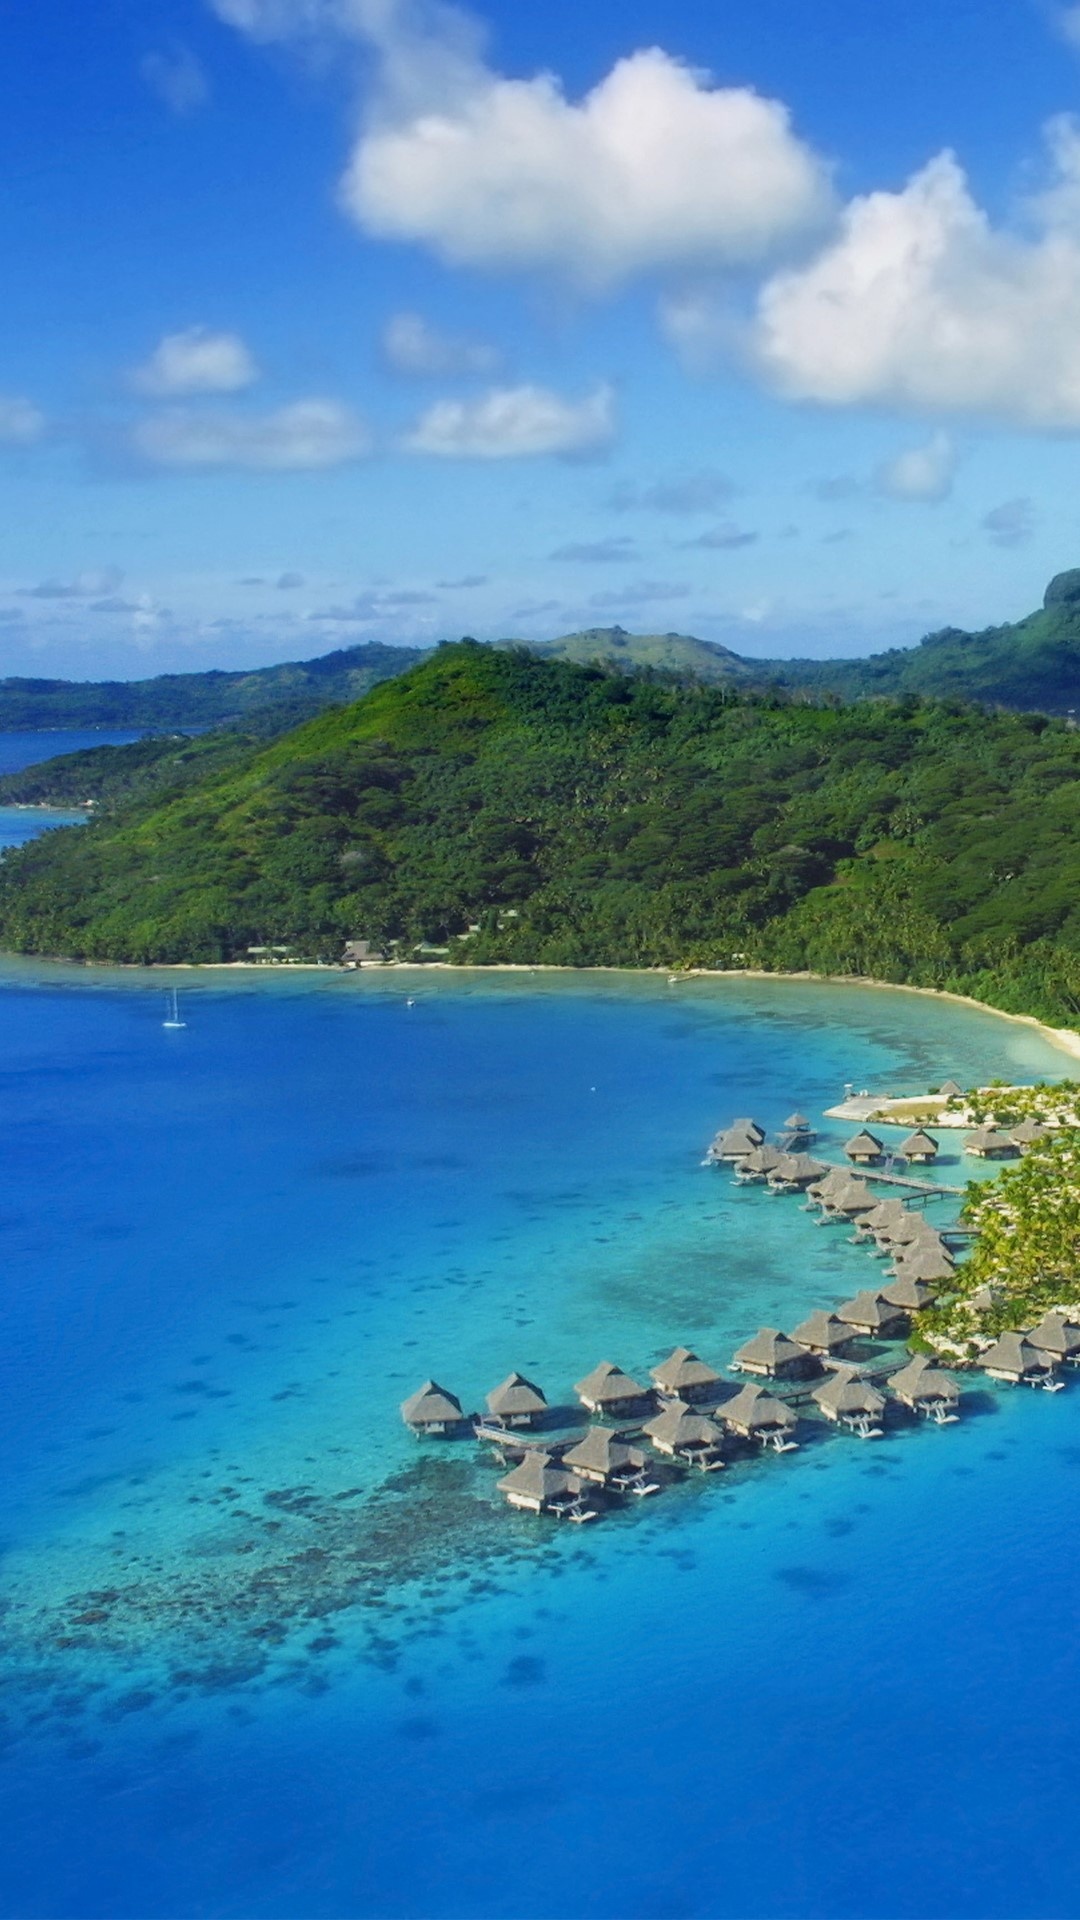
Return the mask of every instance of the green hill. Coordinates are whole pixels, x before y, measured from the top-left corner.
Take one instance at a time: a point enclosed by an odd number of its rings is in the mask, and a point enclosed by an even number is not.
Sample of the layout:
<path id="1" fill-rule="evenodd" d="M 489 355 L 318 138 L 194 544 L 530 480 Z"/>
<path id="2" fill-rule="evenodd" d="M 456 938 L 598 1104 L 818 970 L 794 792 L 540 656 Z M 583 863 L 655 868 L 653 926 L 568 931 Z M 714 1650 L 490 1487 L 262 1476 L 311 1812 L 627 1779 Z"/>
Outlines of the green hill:
<path id="1" fill-rule="evenodd" d="M 567 660 L 579 664 L 599 664 L 625 671 L 658 671 L 707 684 L 753 686 L 775 677 L 767 664 L 745 660 L 726 647 L 681 634 L 633 635 L 619 627 L 584 630 L 549 642 L 524 643 L 538 658 Z"/>
<path id="2" fill-rule="evenodd" d="M 0 861 L 0 942 L 21 950 L 136 962 L 231 959 L 255 944 L 282 943 L 309 957 L 336 958 L 349 936 L 406 954 L 423 941 L 449 945 L 456 959 L 587 964 L 803 967 L 961 989 L 1005 1007 L 1066 1021 L 1080 1008 L 1080 736 L 1063 722 L 924 701 L 827 705 L 646 679 L 464 643 L 443 647 L 404 676 L 271 742 L 242 744 L 236 757 L 165 802 L 137 800 L 85 828 L 54 831 Z"/>

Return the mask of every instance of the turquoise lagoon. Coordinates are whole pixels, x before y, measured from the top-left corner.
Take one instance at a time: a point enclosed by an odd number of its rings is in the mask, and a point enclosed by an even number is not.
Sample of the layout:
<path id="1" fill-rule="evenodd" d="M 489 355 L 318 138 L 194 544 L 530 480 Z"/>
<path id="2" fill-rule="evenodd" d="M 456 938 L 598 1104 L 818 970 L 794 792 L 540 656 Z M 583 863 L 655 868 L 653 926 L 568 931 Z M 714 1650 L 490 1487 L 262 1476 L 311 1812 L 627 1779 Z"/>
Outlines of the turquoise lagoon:
<path id="1" fill-rule="evenodd" d="M 974 1009 L 896 992 L 805 983 L 587 975 L 117 973 L 7 963 L 0 973 L 0 1464 L 5 1492 L 0 1580 L 0 1911 L 9 1916 L 653 1916 L 1074 1915 L 1074 1885 L 1080 1392 L 977 1394 L 959 1427 L 899 1433 L 870 1447 L 842 1438 L 686 1484 L 583 1531 L 509 1515 L 472 1446 L 415 1444 L 399 1424 L 398 1401 L 431 1371 L 472 1406 L 513 1366 L 559 1395 L 603 1356 L 639 1371 L 681 1339 L 720 1362 L 762 1321 L 788 1325 L 879 1271 L 838 1229 L 817 1229 L 794 1201 L 738 1188 L 699 1161 L 715 1126 L 744 1111 L 775 1127 L 795 1104 L 818 1116 L 849 1082 L 897 1092 L 938 1080 L 1067 1074 L 1070 1063 L 1037 1032 Z M 162 1029 L 164 989 L 177 982 L 186 1029 Z"/>

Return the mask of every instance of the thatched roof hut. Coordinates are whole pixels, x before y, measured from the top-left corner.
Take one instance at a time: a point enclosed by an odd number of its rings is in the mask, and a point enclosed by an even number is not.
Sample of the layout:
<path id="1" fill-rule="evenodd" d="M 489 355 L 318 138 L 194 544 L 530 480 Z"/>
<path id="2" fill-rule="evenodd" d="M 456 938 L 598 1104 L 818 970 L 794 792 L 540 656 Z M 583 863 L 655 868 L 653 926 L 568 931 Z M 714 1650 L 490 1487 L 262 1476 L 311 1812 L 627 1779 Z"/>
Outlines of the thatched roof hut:
<path id="1" fill-rule="evenodd" d="M 959 1401 L 959 1390 L 951 1376 L 935 1364 L 928 1355 L 915 1355 L 903 1368 L 890 1376 L 887 1383 L 890 1390 L 895 1397 L 914 1411 L 927 1413 L 934 1417 L 953 1412 Z"/>
<path id="2" fill-rule="evenodd" d="M 486 1396 L 486 1404 L 492 1417 L 510 1427 L 531 1427 L 548 1412 L 548 1404 L 542 1390 L 520 1373 L 512 1372 L 499 1386 Z"/>
<path id="3" fill-rule="evenodd" d="M 977 1313 L 985 1313 L 993 1311 L 1001 1302 L 1004 1296 L 1003 1288 L 990 1284 L 983 1284 L 969 1298 L 967 1305 Z"/>
<path id="4" fill-rule="evenodd" d="M 830 1211 L 847 1216 L 854 1219 L 865 1215 L 873 1209 L 875 1200 L 866 1183 L 851 1177 L 844 1187 L 834 1191 L 829 1197 L 828 1204 Z"/>
<path id="5" fill-rule="evenodd" d="M 743 1437 L 781 1448 L 793 1445 L 791 1437 L 797 1425 L 796 1415 L 786 1404 L 758 1385 L 748 1385 L 718 1409 L 718 1418 L 724 1426 Z"/>
<path id="6" fill-rule="evenodd" d="M 741 1179 L 762 1179 L 771 1175 L 778 1166 L 782 1164 L 787 1157 L 782 1151 L 767 1145 L 753 1147 L 735 1162 L 736 1172 Z"/>
<path id="7" fill-rule="evenodd" d="M 1037 1349 L 1019 1332 L 1010 1331 L 1002 1334 L 980 1357 L 978 1364 L 991 1377 L 1013 1384 L 1029 1380 L 1042 1380 L 1053 1371 L 1053 1362 L 1048 1354 Z"/>
<path id="8" fill-rule="evenodd" d="M 1051 1130 L 1043 1123 L 1035 1119 L 1028 1119 L 1023 1121 L 1009 1131 L 1008 1137 L 1012 1144 L 1023 1152 L 1039 1142 L 1050 1137 Z"/>
<path id="9" fill-rule="evenodd" d="M 463 1424 L 464 1418 L 461 1404 L 457 1397 L 429 1379 L 411 1396 L 401 1404 L 401 1413 L 405 1424 L 418 1434 L 442 1435 L 455 1431 Z"/>
<path id="10" fill-rule="evenodd" d="M 834 1314 L 818 1309 L 811 1313 L 808 1318 L 793 1330 L 792 1339 L 811 1353 L 829 1355 L 836 1354 L 854 1338 L 852 1327 L 843 1322 Z"/>
<path id="11" fill-rule="evenodd" d="M 811 1130 L 811 1122 L 801 1113 L 797 1111 L 787 1117 L 784 1123 L 784 1131 L 797 1134 L 808 1134 Z"/>
<path id="12" fill-rule="evenodd" d="M 882 1158 L 884 1151 L 883 1142 L 864 1127 L 856 1133 L 845 1145 L 844 1152 L 851 1161 L 858 1164 L 874 1164 Z"/>
<path id="13" fill-rule="evenodd" d="M 649 1462 L 644 1452 L 626 1442 L 610 1429 L 591 1425 L 583 1438 L 563 1453 L 563 1464 L 569 1470 L 588 1480 L 605 1485 L 623 1486 L 643 1482 Z"/>
<path id="14" fill-rule="evenodd" d="M 852 1177 L 849 1169 L 832 1167 L 822 1177 L 808 1188 L 808 1198 L 826 1203 L 837 1189 L 841 1189 L 849 1183 Z"/>
<path id="15" fill-rule="evenodd" d="M 963 1096 L 964 1091 L 954 1079 L 948 1079 L 940 1085 L 939 1093 L 947 1099 L 959 1098 Z"/>
<path id="16" fill-rule="evenodd" d="M 1070 1322 L 1061 1311 L 1051 1311 L 1028 1333 L 1027 1338 L 1033 1348 L 1059 1362 L 1076 1358 L 1080 1353 L 1080 1327 Z"/>
<path id="17" fill-rule="evenodd" d="M 954 1261 L 943 1248 L 935 1248 L 918 1242 L 905 1248 L 895 1261 L 895 1272 L 898 1278 L 905 1277 L 925 1282 L 936 1283 L 948 1281 L 954 1277 L 956 1269 Z"/>
<path id="18" fill-rule="evenodd" d="M 657 1450 L 673 1457 L 718 1459 L 724 1443 L 724 1431 L 717 1422 L 680 1399 L 668 1403 L 661 1412 L 645 1423 L 644 1430 Z"/>
<path id="19" fill-rule="evenodd" d="M 965 1137 L 964 1152 L 977 1157 L 988 1158 L 1010 1157 L 1017 1151 L 1010 1137 L 996 1126 L 986 1126 L 976 1129 Z"/>
<path id="20" fill-rule="evenodd" d="M 890 1199 L 876 1202 L 872 1209 L 861 1219 L 860 1226 L 876 1233 L 888 1231 L 891 1235 L 894 1227 L 901 1226 L 907 1220 L 913 1217 L 903 1201 L 898 1199 Z"/>
<path id="21" fill-rule="evenodd" d="M 939 1152 L 939 1142 L 922 1129 L 917 1129 L 904 1140 L 899 1149 L 900 1154 L 910 1163 L 925 1164 L 933 1161 Z"/>
<path id="22" fill-rule="evenodd" d="M 802 1152 L 791 1152 L 781 1156 L 779 1164 L 774 1167 L 770 1175 L 770 1184 L 783 1185 L 789 1188 L 807 1188 L 825 1172 L 825 1164 Z"/>
<path id="23" fill-rule="evenodd" d="M 866 1289 L 837 1309 L 837 1317 L 856 1332 L 867 1336 L 886 1337 L 905 1328 L 905 1315 L 885 1300 L 882 1291 Z"/>
<path id="24" fill-rule="evenodd" d="M 650 1398 L 649 1392 L 611 1362 L 603 1362 L 577 1384 L 574 1390 L 588 1411 L 621 1414 L 641 1408 Z"/>
<path id="25" fill-rule="evenodd" d="M 880 1433 L 879 1419 L 885 1408 L 885 1396 L 858 1375 L 853 1369 L 840 1368 L 812 1392 L 812 1397 L 827 1419 L 850 1427 L 864 1437 Z"/>
<path id="26" fill-rule="evenodd" d="M 805 1370 L 807 1358 L 805 1349 L 793 1341 L 785 1334 L 773 1328 L 762 1328 L 756 1335 L 737 1350 L 732 1362 L 733 1370 L 771 1377 L 777 1377 Z"/>
<path id="27" fill-rule="evenodd" d="M 709 1397 L 714 1393 L 720 1378 L 718 1373 L 689 1348 L 677 1347 L 668 1357 L 651 1370 L 651 1376 L 659 1393 L 665 1396 L 676 1396 L 683 1401 L 690 1402 Z"/>
<path id="28" fill-rule="evenodd" d="M 531 1449 L 518 1465 L 496 1483 L 512 1507 L 534 1512 L 555 1511 L 580 1512 L 586 1509 L 581 1480 L 558 1463 L 550 1453 Z"/>
<path id="29" fill-rule="evenodd" d="M 882 1292 L 882 1299 L 889 1305 L 905 1313 L 919 1312 L 932 1305 L 936 1297 L 936 1289 L 925 1280 L 907 1272 L 906 1265 L 903 1274 L 897 1268 L 898 1276 Z"/>

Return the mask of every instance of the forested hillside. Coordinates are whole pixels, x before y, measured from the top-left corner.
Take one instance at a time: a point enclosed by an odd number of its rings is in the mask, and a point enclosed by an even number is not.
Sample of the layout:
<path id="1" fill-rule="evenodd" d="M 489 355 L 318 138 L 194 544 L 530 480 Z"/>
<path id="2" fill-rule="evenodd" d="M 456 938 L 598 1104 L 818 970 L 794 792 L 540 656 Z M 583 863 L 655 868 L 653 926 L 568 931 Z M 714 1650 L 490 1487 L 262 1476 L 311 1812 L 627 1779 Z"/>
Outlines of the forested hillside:
<path id="1" fill-rule="evenodd" d="M 6 856 L 0 866 L 0 941 L 21 950 L 125 961 L 225 960 L 263 942 L 287 943 L 309 957 L 335 958 L 354 935 L 406 954 L 419 941 L 448 944 L 457 960 L 629 965 L 756 965 L 859 974 L 970 991 L 998 1005 L 1065 1021 L 1080 1009 L 1080 736 L 1060 721 L 984 713 L 941 702 L 860 703 L 846 709 L 653 681 L 466 644 L 444 647 L 407 675 L 266 745 L 246 744 L 234 762 L 161 804 L 137 803 L 85 828 L 60 830 Z"/>

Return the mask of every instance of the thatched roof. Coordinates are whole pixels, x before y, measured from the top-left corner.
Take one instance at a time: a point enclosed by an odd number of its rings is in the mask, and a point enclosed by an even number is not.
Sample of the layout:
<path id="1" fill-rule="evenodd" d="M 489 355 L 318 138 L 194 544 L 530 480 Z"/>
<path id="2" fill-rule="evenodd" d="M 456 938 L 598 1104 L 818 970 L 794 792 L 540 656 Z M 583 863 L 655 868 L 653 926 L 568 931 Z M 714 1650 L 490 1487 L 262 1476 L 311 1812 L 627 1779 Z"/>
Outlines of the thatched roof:
<path id="1" fill-rule="evenodd" d="M 895 1322 L 899 1317 L 897 1309 L 885 1302 L 882 1292 L 867 1289 L 862 1291 L 849 1301 L 837 1309 L 837 1318 L 854 1327 L 867 1327 L 874 1331 L 879 1331 Z"/>
<path id="2" fill-rule="evenodd" d="M 1014 1145 L 1019 1146 L 1031 1145 L 1050 1136 L 1050 1129 L 1043 1123 L 1035 1119 L 1027 1119 L 1009 1131 L 1009 1138 Z"/>
<path id="3" fill-rule="evenodd" d="M 910 1404 L 943 1400 L 954 1404 L 959 1398 L 959 1389 L 950 1375 L 935 1365 L 928 1355 L 916 1355 L 901 1369 L 889 1377 L 888 1386 L 900 1399 Z"/>
<path id="4" fill-rule="evenodd" d="M 745 1132 L 750 1134 L 754 1137 L 756 1144 L 761 1144 L 766 1139 L 766 1131 L 754 1118 L 738 1117 L 731 1124 L 732 1130 Z"/>
<path id="5" fill-rule="evenodd" d="M 824 1196 L 830 1194 L 839 1187 L 845 1186 L 853 1179 L 850 1170 L 846 1168 L 836 1167 L 830 1167 L 827 1171 L 811 1190 L 815 1196 L 819 1195 Z"/>
<path id="6" fill-rule="evenodd" d="M 831 1313 L 818 1309 L 811 1313 L 807 1319 L 794 1329 L 792 1338 L 802 1346 L 831 1353 L 852 1339 L 852 1329 Z"/>
<path id="7" fill-rule="evenodd" d="M 844 1151 L 848 1156 L 867 1155 L 880 1155 L 883 1151 L 883 1144 L 881 1140 L 864 1127 L 845 1144 Z"/>
<path id="8" fill-rule="evenodd" d="M 810 1122 L 800 1112 L 795 1112 L 787 1118 L 784 1124 L 784 1130 L 793 1133 L 805 1133 L 810 1131 Z"/>
<path id="9" fill-rule="evenodd" d="M 575 1392 L 582 1398 L 601 1404 L 609 1402 L 614 1404 L 626 1400 L 645 1399 L 648 1391 L 610 1362 L 603 1362 L 575 1386 Z"/>
<path id="10" fill-rule="evenodd" d="M 904 1140 L 899 1149 L 900 1153 L 906 1158 L 928 1155 L 936 1155 L 940 1143 L 923 1130 L 917 1129 Z"/>
<path id="11" fill-rule="evenodd" d="M 772 1173 L 788 1156 L 776 1149 L 766 1145 L 753 1147 L 743 1156 L 738 1159 L 737 1166 L 738 1171 L 766 1175 Z"/>
<path id="12" fill-rule="evenodd" d="M 996 1126 L 986 1126 L 976 1129 L 967 1135 L 964 1142 L 965 1152 L 983 1154 L 1010 1150 L 1012 1143 L 1010 1137 Z"/>
<path id="13" fill-rule="evenodd" d="M 974 1311 L 982 1313 L 993 1311 L 1000 1303 L 1003 1297 L 1003 1289 L 989 1284 L 983 1284 L 970 1297 L 967 1303 Z"/>
<path id="14" fill-rule="evenodd" d="M 869 1213 L 864 1216 L 861 1224 L 875 1231 L 890 1230 L 895 1226 L 912 1217 L 902 1200 L 896 1198 L 877 1202 Z"/>
<path id="15" fill-rule="evenodd" d="M 760 1386 L 748 1385 L 718 1409 L 718 1417 L 724 1424 L 750 1432 L 780 1429 L 791 1430 L 797 1425 L 796 1415 L 787 1405 Z"/>
<path id="16" fill-rule="evenodd" d="M 720 1377 L 716 1371 L 701 1360 L 694 1351 L 685 1347 L 677 1347 L 668 1357 L 651 1370 L 651 1377 L 661 1389 L 667 1392 L 678 1392 L 684 1389 L 704 1388 L 716 1384 Z"/>
<path id="17" fill-rule="evenodd" d="M 865 1182 L 850 1179 L 843 1188 L 832 1191 L 829 1197 L 829 1205 L 835 1210 L 852 1216 L 865 1214 L 872 1210 L 875 1204 L 874 1198 Z"/>
<path id="18" fill-rule="evenodd" d="M 784 1156 L 785 1170 L 785 1177 L 794 1183 L 806 1185 L 820 1177 L 826 1171 L 825 1164 L 805 1153 L 796 1152 Z"/>
<path id="19" fill-rule="evenodd" d="M 670 1403 L 665 1410 L 644 1424 L 644 1431 L 653 1439 L 669 1447 L 700 1446 L 716 1447 L 724 1440 L 723 1430 L 715 1420 L 677 1399 Z"/>
<path id="20" fill-rule="evenodd" d="M 402 1418 L 410 1425 L 436 1425 L 456 1422 L 463 1419 L 462 1405 L 457 1397 L 429 1379 L 422 1385 L 420 1389 L 401 1404 Z"/>
<path id="21" fill-rule="evenodd" d="M 980 1355 L 979 1365 L 987 1369 L 1023 1375 L 1045 1372 L 1050 1364 L 1049 1356 L 1033 1347 L 1025 1336 L 1017 1332 L 1010 1331 L 1002 1334 L 994 1344 Z"/>
<path id="22" fill-rule="evenodd" d="M 519 1464 L 497 1483 L 499 1490 L 545 1501 L 579 1490 L 579 1484 L 574 1476 L 559 1465 L 549 1453 L 531 1449 Z"/>
<path id="23" fill-rule="evenodd" d="M 827 1381 L 813 1390 L 812 1397 L 818 1405 L 839 1415 L 855 1417 L 863 1416 L 876 1417 L 885 1407 L 885 1397 L 875 1388 L 863 1380 L 851 1369 L 842 1368 L 837 1370 Z"/>
<path id="24" fill-rule="evenodd" d="M 563 1454 L 564 1465 L 570 1469 L 589 1470 L 606 1474 L 616 1473 L 630 1466 L 645 1465 L 645 1456 L 622 1439 L 610 1429 L 591 1425 L 581 1440 Z"/>
<path id="25" fill-rule="evenodd" d="M 781 1331 L 770 1328 L 762 1328 L 755 1336 L 738 1349 L 734 1357 L 734 1364 L 738 1366 L 747 1364 L 767 1367 L 773 1370 L 806 1358 L 804 1350 Z"/>
<path id="26" fill-rule="evenodd" d="M 486 1397 L 486 1403 L 491 1415 L 507 1417 L 538 1413 L 546 1410 L 547 1402 L 542 1390 L 518 1372 L 511 1372 L 503 1382 Z"/>
<path id="27" fill-rule="evenodd" d="M 939 1282 L 951 1279 L 956 1272 L 955 1263 L 945 1250 L 916 1243 L 904 1249 L 903 1256 L 896 1257 L 895 1266 L 897 1278 L 906 1278 L 927 1282 Z"/>
<path id="28" fill-rule="evenodd" d="M 964 1091 L 954 1079 L 947 1079 L 939 1088 L 940 1094 L 947 1098 L 962 1097 Z"/>
<path id="29" fill-rule="evenodd" d="M 935 1289 L 920 1277 L 909 1275 L 906 1270 L 892 1282 L 883 1291 L 882 1297 L 887 1304 L 905 1312 L 917 1312 L 931 1305 L 936 1297 Z"/>
<path id="30" fill-rule="evenodd" d="M 713 1141 L 711 1151 L 716 1156 L 726 1159 L 739 1159 L 752 1152 L 761 1144 L 759 1135 L 743 1127 L 737 1126 L 720 1131 Z"/>
<path id="31" fill-rule="evenodd" d="M 1065 1315 L 1052 1310 L 1046 1314 L 1043 1319 L 1027 1336 L 1032 1346 L 1041 1352 L 1059 1359 L 1071 1357 L 1080 1352 L 1080 1327 L 1068 1321 Z"/>

